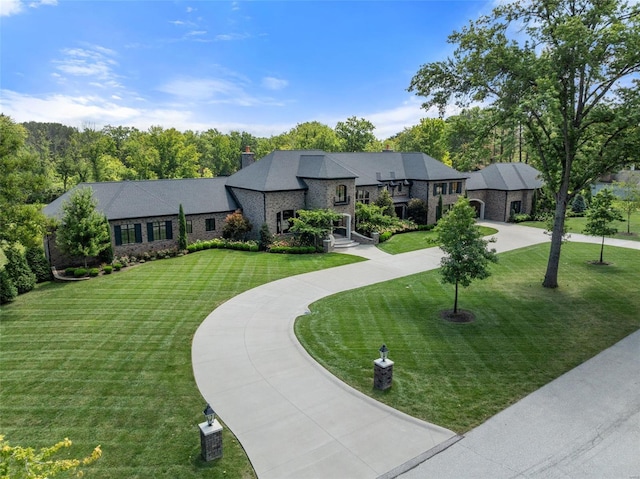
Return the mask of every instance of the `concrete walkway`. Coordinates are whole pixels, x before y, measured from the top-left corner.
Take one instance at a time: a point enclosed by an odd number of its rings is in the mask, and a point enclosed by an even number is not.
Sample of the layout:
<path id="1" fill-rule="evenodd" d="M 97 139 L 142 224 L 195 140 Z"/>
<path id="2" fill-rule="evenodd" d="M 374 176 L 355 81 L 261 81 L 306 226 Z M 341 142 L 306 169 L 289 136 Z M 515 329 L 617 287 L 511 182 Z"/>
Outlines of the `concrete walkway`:
<path id="1" fill-rule="evenodd" d="M 369 261 L 287 278 L 255 288 L 231 299 L 211 313 L 196 332 L 192 347 L 194 376 L 201 393 L 236 435 L 245 449 L 260 479 L 333 477 L 360 478 L 395 477 L 461 439 L 451 431 L 410 417 L 357 392 L 325 371 L 301 347 L 292 331 L 295 317 L 306 313 L 308 304 L 331 294 L 436 268 L 439 264 L 441 251 L 433 248 L 391 256 L 372 246 L 360 246 L 347 252 L 367 257 Z M 488 224 L 499 229 L 494 247 L 500 252 L 549 241 L 541 230 L 500 223 Z M 597 238 L 577 236 L 571 240 L 597 242 Z"/>

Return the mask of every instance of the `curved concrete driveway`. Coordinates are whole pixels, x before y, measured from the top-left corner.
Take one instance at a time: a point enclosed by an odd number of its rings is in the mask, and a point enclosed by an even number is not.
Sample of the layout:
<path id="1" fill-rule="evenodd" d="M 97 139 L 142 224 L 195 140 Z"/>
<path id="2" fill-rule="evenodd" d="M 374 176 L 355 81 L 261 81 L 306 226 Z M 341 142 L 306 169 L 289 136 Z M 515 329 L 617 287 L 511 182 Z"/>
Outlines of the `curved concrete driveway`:
<path id="1" fill-rule="evenodd" d="M 367 261 L 287 278 L 258 287 L 234 297 L 213 311 L 201 325 L 194 336 L 192 354 L 194 375 L 201 393 L 240 440 L 260 478 L 350 477 L 357 478 L 395 477 L 460 439 L 451 431 L 413 418 L 386 406 L 354 390 L 331 375 L 314 361 L 299 344 L 293 332 L 294 319 L 305 313 L 309 304 L 331 294 L 436 268 L 442 253 L 436 248 L 390 256 L 371 246 L 361 246 L 351 253 L 368 257 Z M 499 223 L 490 225 L 500 229 L 495 247 L 500 252 L 548 241 L 542 230 Z M 578 238 L 587 241 L 598 241 L 594 238 Z"/>

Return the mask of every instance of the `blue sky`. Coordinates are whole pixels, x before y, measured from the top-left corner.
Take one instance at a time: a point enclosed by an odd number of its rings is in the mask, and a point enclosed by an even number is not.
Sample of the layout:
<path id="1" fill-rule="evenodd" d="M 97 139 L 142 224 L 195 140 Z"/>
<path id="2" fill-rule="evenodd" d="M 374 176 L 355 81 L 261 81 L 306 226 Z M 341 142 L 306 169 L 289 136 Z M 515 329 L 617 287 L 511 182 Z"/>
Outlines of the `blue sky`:
<path id="1" fill-rule="evenodd" d="M 242 129 L 260 137 L 279 134 L 305 121 L 319 121 L 332 127 L 351 116 L 364 117 L 376 125 L 375 133 L 381 140 L 436 113 L 420 110 L 420 99 L 406 92 L 409 81 L 423 63 L 445 59 L 452 49 L 445 40 L 450 33 L 490 9 L 494 0 L 457 1 L 235 1 L 130 1 L 0 0 L 0 111 L 18 121 L 50 121 L 80 127 L 91 125 L 99 129 L 106 124 L 132 126 L 145 129 L 152 125 L 202 131 L 213 127 L 224 133 Z"/>

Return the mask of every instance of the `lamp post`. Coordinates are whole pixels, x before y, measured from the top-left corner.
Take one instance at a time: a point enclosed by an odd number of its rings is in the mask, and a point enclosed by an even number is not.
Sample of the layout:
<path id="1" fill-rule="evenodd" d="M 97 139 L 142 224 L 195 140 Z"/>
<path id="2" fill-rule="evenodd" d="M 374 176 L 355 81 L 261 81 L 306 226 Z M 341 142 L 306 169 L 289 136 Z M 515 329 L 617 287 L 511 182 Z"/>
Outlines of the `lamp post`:
<path id="1" fill-rule="evenodd" d="M 374 388 L 380 390 L 385 390 L 391 387 L 393 375 L 393 366 L 394 362 L 388 359 L 389 350 L 384 343 L 379 349 L 380 358 L 374 360 Z"/>
<path id="2" fill-rule="evenodd" d="M 202 457 L 206 462 L 219 458 L 223 456 L 222 431 L 222 427 L 215 417 L 215 412 L 209 403 L 203 411 L 206 421 L 199 424 L 201 445 L 201 451 Z"/>

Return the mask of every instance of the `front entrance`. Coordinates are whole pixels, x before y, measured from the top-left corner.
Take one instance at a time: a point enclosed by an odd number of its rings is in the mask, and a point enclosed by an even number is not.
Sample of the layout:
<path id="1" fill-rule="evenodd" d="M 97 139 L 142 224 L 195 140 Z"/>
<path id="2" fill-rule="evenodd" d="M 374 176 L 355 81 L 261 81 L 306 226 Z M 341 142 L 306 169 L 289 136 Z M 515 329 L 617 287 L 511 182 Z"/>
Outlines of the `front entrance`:
<path id="1" fill-rule="evenodd" d="M 344 213 L 340 219 L 334 223 L 333 228 L 334 233 L 341 235 L 348 239 L 351 239 L 351 215 Z"/>

